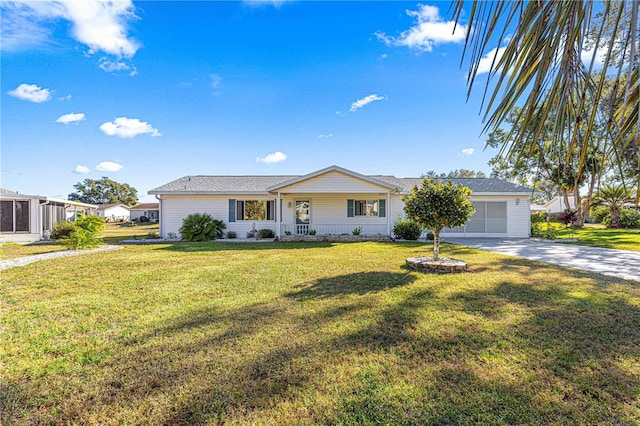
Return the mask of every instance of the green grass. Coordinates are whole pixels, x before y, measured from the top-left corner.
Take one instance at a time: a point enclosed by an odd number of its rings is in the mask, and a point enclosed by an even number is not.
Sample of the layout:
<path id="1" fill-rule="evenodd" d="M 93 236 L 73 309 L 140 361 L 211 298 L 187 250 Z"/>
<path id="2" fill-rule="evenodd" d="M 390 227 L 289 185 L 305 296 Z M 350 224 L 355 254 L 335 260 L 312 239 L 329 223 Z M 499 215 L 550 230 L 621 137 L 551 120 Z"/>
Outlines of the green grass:
<path id="1" fill-rule="evenodd" d="M 554 223 L 553 225 L 559 232 L 558 239 L 576 238 L 579 241 L 569 243 L 573 244 L 590 246 L 625 250 L 640 251 L 640 229 L 633 229 L 629 230 L 621 229 L 608 229 L 602 225 L 597 225 L 587 224 L 582 228 L 568 228 L 563 225 Z"/>
<path id="2" fill-rule="evenodd" d="M 56 244 L 55 242 L 41 242 L 26 244 L 21 244 L 9 242 L 0 244 L 0 260 L 12 259 L 22 257 L 48 253 L 68 249 L 65 246 Z"/>
<path id="3" fill-rule="evenodd" d="M 51 260 L 3 271 L 1 284 L 0 409 L 2 423 L 107 424 L 640 424 L 640 284 L 445 244 L 442 255 L 464 259 L 471 264 L 471 273 L 435 275 L 407 271 L 403 260 L 432 249 L 416 243 L 281 243 L 267 244 L 179 243 L 127 246 L 122 250 Z"/>
<path id="4" fill-rule="evenodd" d="M 150 234 L 158 234 L 159 226 L 157 223 L 145 223 L 134 226 L 129 226 L 119 223 L 107 223 L 105 230 L 100 234 L 106 244 L 118 244 L 121 240 L 146 238 Z M 67 249 L 66 246 L 52 242 L 39 242 L 27 244 L 20 244 L 8 242 L 0 244 L 0 260 L 11 259 L 28 256 L 48 253 Z"/>

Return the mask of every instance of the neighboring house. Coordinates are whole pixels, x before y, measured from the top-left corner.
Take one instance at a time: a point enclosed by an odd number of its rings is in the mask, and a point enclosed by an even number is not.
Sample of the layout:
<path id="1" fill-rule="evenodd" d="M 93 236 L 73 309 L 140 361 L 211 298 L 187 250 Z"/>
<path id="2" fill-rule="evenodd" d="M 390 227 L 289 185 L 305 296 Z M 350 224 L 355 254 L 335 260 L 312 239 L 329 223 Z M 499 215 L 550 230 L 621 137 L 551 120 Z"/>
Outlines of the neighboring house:
<path id="1" fill-rule="evenodd" d="M 130 220 L 138 219 L 143 216 L 147 217 L 151 221 L 159 221 L 159 203 L 142 203 L 137 205 L 130 208 Z"/>
<path id="2" fill-rule="evenodd" d="M 108 222 L 124 222 L 129 221 L 130 217 L 130 211 L 128 207 L 122 204 L 99 204 L 95 214 L 103 218 Z"/>
<path id="3" fill-rule="evenodd" d="M 183 219 L 191 213 L 208 213 L 214 218 L 224 221 L 229 231 L 234 231 L 242 236 L 254 227 L 258 229 L 269 228 L 279 236 L 286 233 L 305 234 L 314 229 L 318 235 L 329 234 L 351 234 L 355 228 L 362 227 L 362 235 L 392 235 L 393 224 L 398 217 L 404 217 L 402 197 L 415 185 L 421 184 L 422 178 L 397 178 L 393 176 L 367 176 L 336 166 L 332 166 L 303 176 L 186 176 L 149 191 L 160 200 L 160 235 L 167 238 L 171 232 L 178 235 Z M 471 199 L 477 212 L 464 227 L 443 230 L 442 236 L 493 237 L 528 237 L 530 230 L 530 204 L 531 189 L 493 178 L 464 178 L 450 180 L 472 188 Z"/>
<path id="4" fill-rule="evenodd" d="M 569 207 L 566 203 L 564 197 L 560 196 L 555 197 L 547 203 L 542 205 L 535 204 L 531 205 L 531 211 L 543 211 L 549 213 L 563 213 L 567 210 L 574 210 L 576 209 L 573 195 L 568 195 Z"/>
<path id="5" fill-rule="evenodd" d="M 77 213 L 91 214 L 98 206 L 89 204 L 34 195 L 26 195 L 0 188 L 0 242 L 30 242 L 48 238 L 50 232 L 56 223 L 67 221 L 67 211 L 73 211 Z"/>

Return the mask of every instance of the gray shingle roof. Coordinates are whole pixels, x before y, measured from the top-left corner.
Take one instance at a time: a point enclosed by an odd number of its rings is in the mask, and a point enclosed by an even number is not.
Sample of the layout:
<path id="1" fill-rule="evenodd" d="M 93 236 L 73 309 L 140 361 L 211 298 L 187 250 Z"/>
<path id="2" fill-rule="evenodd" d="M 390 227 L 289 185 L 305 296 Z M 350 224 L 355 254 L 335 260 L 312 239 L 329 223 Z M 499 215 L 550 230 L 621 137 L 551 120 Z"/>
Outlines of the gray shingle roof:
<path id="1" fill-rule="evenodd" d="M 267 188 L 301 177 L 297 175 L 293 176 L 278 175 L 264 176 L 249 175 L 243 176 L 208 176 L 198 175 L 196 176 L 185 176 L 151 190 L 148 194 L 164 194 L 168 193 L 181 194 L 213 194 L 218 193 L 223 194 L 246 193 L 268 193 Z M 495 178 L 460 178 L 458 179 L 451 179 L 453 183 L 461 183 L 471 189 L 475 193 L 530 193 L 532 189 Z M 403 189 L 402 193 L 407 192 L 415 185 L 421 185 L 422 178 L 398 178 L 391 176 L 373 175 L 368 177 Z"/>
<path id="2" fill-rule="evenodd" d="M 475 193 L 531 193 L 532 189 L 497 178 L 452 178 L 451 181 L 455 184 L 459 183 L 469 188 Z M 400 180 L 405 184 L 401 185 L 408 191 L 415 185 L 421 185 L 423 178 L 403 178 L 398 180 Z M 441 181 L 445 181 L 448 179 L 438 179 Z"/>

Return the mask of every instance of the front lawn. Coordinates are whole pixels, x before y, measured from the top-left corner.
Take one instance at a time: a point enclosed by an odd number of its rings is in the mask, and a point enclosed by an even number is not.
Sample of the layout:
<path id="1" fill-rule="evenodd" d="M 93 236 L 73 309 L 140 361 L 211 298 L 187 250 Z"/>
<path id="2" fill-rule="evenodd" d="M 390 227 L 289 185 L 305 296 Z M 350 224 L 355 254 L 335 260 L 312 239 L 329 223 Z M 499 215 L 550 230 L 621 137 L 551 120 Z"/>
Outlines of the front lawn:
<path id="1" fill-rule="evenodd" d="M 571 228 L 564 225 L 552 223 L 559 233 L 557 238 L 562 239 L 576 238 L 578 241 L 569 243 L 573 244 L 625 250 L 640 251 L 640 229 L 608 229 L 602 225 L 588 224 L 581 228 Z"/>
<path id="2" fill-rule="evenodd" d="M 128 246 L 121 250 L 52 260 L 3 271 L 0 287 L 1 348 L 0 423 L 158 424 L 640 424 L 640 284 L 451 245 L 442 245 L 442 255 L 469 261 L 471 273 L 438 276 L 408 271 L 403 265 L 406 257 L 422 255 L 432 247 L 414 243 L 280 243 L 266 244 L 180 243 Z"/>

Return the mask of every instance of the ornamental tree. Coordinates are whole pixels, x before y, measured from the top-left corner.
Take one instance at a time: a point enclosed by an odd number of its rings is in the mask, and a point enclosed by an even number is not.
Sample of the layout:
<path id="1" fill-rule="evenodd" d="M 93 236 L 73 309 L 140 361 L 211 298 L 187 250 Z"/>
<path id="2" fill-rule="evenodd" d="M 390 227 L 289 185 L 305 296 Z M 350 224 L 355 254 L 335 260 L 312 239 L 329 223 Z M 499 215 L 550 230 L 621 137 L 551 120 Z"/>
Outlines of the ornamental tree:
<path id="1" fill-rule="evenodd" d="M 433 259 L 438 261 L 439 253 L 439 234 L 444 227 L 450 228 L 464 225 L 476 211 L 469 200 L 472 190 L 460 184 L 454 185 L 449 179 L 445 184 L 433 178 L 424 178 L 421 187 L 415 185 L 408 195 L 402 197 L 405 204 L 404 210 L 408 218 L 413 220 L 424 229 L 430 230 L 434 235 Z"/>

